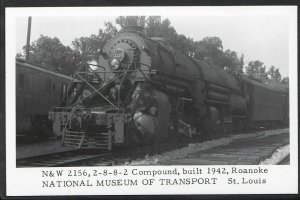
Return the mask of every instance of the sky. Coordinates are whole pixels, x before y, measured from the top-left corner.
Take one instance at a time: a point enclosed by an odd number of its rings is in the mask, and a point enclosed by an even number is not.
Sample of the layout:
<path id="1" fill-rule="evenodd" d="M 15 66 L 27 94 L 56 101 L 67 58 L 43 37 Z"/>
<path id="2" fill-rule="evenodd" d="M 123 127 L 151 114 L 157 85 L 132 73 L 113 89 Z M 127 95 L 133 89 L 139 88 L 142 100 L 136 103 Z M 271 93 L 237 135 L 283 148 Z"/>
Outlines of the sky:
<path id="1" fill-rule="evenodd" d="M 192 38 L 196 41 L 200 40 L 208 36 L 218 36 L 222 41 L 224 50 L 229 49 L 237 52 L 239 55 L 244 54 L 246 63 L 253 60 L 261 60 L 268 68 L 272 65 L 279 69 L 283 77 L 288 76 L 289 60 L 289 21 L 287 16 L 283 15 L 241 15 L 237 16 L 233 15 L 227 15 L 223 16 L 215 15 L 202 16 L 166 15 L 162 19 L 168 18 L 178 34 L 183 34 L 188 37 Z M 47 36 L 59 38 L 64 45 L 70 45 L 74 39 L 83 36 L 89 36 L 92 34 L 97 34 L 99 29 L 104 27 L 104 21 L 110 21 L 114 22 L 116 16 L 51 16 L 32 16 L 31 42 L 37 40 L 41 34 Z M 21 52 L 23 46 L 26 44 L 27 24 L 28 17 L 16 17 L 16 53 Z"/>

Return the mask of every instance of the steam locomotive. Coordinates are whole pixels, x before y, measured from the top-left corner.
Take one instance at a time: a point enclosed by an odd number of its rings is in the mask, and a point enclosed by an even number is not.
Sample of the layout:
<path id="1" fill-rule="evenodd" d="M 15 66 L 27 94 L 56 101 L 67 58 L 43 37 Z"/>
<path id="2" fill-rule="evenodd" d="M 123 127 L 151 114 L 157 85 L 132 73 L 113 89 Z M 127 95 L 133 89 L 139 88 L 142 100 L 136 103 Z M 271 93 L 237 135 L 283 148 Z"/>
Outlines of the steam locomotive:
<path id="1" fill-rule="evenodd" d="M 231 75 L 219 67 L 205 60 L 198 60 L 185 54 L 179 50 L 175 49 L 159 38 L 147 38 L 143 33 L 142 29 L 133 23 L 129 23 L 125 28 L 106 43 L 101 51 L 96 69 L 92 69 L 91 65 L 80 66 L 74 74 L 74 81 L 69 82 L 67 94 L 63 102 L 63 106 L 53 108 L 50 113 L 55 134 L 62 135 L 63 145 L 78 148 L 94 148 L 111 150 L 113 146 L 127 144 L 143 144 L 153 142 L 160 142 L 167 139 L 170 134 L 183 133 L 189 135 L 205 134 L 217 132 L 222 133 L 229 133 L 233 130 L 244 129 L 254 125 L 260 125 L 268 123 L 288 123 L 289 114 L 288 101 L 288 91 L 283 89 L 275 89 L 251 79 L 238 77 Z"/>

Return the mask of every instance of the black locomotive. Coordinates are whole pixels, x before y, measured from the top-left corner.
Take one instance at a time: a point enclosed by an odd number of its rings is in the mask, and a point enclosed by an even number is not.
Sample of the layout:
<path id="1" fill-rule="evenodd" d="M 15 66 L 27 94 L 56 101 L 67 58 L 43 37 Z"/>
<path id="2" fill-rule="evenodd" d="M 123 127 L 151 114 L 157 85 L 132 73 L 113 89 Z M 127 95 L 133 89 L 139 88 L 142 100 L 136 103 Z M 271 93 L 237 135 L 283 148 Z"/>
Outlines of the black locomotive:
<path id="1" fill-rule="evenodd" d="M 72 79 L 72 77 L 67 76 L 48 70 L 27 63 L 23 60 L 19 59 L 16 62 L 16 126 L 17 136 L 52 136 L 52 122 L 48 118 L 49 110 L 54 106 L 60 106 L 63 99 L 66 93 L 68 84 Z"/>
<path id="2" fill-rule="evenodd" d="M 197 60 L 172 47 L 159 38 L 146 38 L 140 28 L 133 24 L 128 26 L 106 43 L 100 53 L 97 70 L 93 70 L 88 66 L 81 66 L 73 76 L 80 81 L 70 83 L 64 106 L 53 108 L 51 113 L 54 124 L 54 129 L 57 133 L 63 135 L 63 145 L 79 148 L 88 148 L 111 149 L 113 145 L 124 144 L 142 144 L 152 142 L 159 142 L 167 138 L 168 134 L 182 132 L 188 135 L 214 133 L 214 132 L 227 133 L 235 129 L 242 129 L 250 126 L 271 123 L 287 123 L 289 114 L 288 103 L 288 91 L 281 89 L 272 88 L 252 79 L 232 76 L 222 69 L 204 60 Z"/>

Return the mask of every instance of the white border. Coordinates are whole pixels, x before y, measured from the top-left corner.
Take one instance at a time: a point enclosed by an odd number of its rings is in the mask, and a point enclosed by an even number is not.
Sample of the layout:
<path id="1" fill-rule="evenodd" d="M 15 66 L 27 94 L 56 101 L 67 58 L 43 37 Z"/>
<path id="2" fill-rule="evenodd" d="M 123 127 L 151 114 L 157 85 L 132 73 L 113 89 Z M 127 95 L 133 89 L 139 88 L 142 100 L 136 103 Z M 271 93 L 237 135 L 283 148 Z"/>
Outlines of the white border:
<path id="1" fill-rule="evenodd" d="M 7 195 L 83 195 L 116 194 L 224 194 L 259 193 L 263 194 L 272 193 L 297 193 L 298 184 L 297 180 L 298 174 L 298 129 L 297 78 L 297 6 L 237 6 L 235 7 L 148 7 L 144 8 L 138 7 L 97 7 L 89 8 L 85 7 L 69 8 L 6 8 L 6 87 L 6 145 Z M 104 16 L 137 15 L 186 16 L 236 16 L 245 15 L 249 16 L 262 15 L 280 15 L 289 17 L 289 52 L 290 102 L 290 130 L 291 164 L 288 166 L 266 166 L 270 171 L 268 178 L 270 183 L 264 186 L 258 185 L 248 185 L 216 187 L 210 185 L 182 187 L 140 187 L 133 189 L 122 187 L 110 188 L 105 190 L 101 189 L 77 188 L 52 188 L 48 190 L 41 190 L 40 185 L 41 173 L 41 169 L 16 169 L 16 146 L 15 137 L 16 128 L 15 87 L 15 48 L 16 34 L 15 26 L 17 16 L 36 16 Z M 150 167 L 139 167 L 139 169 L 148 169 L 169 168 L 165 166 L 154 166 Z M 118 169 L 121 167 L 113 167 Z M 225 167 L 230 168 L 230 166 Z"/>

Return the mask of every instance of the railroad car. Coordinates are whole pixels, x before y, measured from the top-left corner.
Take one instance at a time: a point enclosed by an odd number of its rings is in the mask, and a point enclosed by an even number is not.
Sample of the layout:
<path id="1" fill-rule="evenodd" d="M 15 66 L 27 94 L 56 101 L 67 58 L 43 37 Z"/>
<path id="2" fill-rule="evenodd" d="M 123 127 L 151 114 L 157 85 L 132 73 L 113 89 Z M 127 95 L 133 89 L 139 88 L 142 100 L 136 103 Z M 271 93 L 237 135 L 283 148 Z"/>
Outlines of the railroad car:
<path id="1" fill-rule="evenodd" d="M 276 124 L 283 124 L 288 125 L 289 119 L 289 95 L 288 88 L 283 87 L 279 85 L 274 86 L 270 86 L 265 84 L 263 84 L 258 81 L 252 80 L 244 77 L 245 88 L 246 86 L 246 92 L 245 90 L 247 100 L 248 108 L 248 122 L 253 125 L 266 126 L 273 126 Z"/>
<path id="2" fill-rule="evenodd" d="M 281 122 L 287 120 L 288 110 L 285 105 L 287 93 L 277 90 L 268 88 L 259 83 L 231 75 L 219 67 L 205 60 L 197 60 L 172 47 L 159 38 L 148 38 L 143 34 L 142 30 L 133 23 L 129 23 L 124 29 L 105 44 L 99 54 L 98 68 L 94 71 L 87 66 L 79 67 L 73 77 L 80 80 L 71 84 L 70 91 L 67 92 L 68 100 L 64 107 L 53 108 L 51 114 L 54 125 L 53 129 L 63 136 L 63 144 L 77 148 L 96 148 L 110 150 L 114 145 L 131 144 L 142 144 L 166 140 L 170 134 L 177 134 L 181 132 L 189 135 L 215 133 L 228 133 L 235 129 L 240 129 L 249 126 L 250 122 L 271 121 Z M 78 91 L 77 95 L 70 98 L 74 90 Z"/>
<path id="3" fill-rule="evenodd" d="M 17 136 L 44 136 L 52 134 L 52 124 L 48 117 L 48 113 L 50 109 L 54 106 L 60 106 L 67 89 L 68 84 L 72 79 L 71 77 L 64 75 L 39 67 L 26 63 L 22 60 L 17 59 L 16 64 L 16 126 Z"/>

